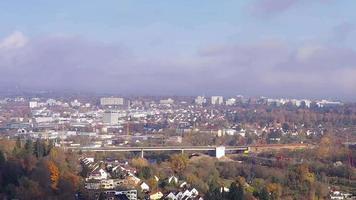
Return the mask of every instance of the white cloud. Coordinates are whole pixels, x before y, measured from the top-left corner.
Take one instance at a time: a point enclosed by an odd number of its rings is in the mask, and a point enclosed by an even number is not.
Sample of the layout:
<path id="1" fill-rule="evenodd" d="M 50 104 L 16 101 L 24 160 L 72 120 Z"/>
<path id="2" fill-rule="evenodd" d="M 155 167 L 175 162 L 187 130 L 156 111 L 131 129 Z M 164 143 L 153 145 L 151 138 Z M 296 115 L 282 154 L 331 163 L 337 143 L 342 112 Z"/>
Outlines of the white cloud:
<path id="1" fill-rule="evenodd" d="M 318 52 L 323 50 L 324 48 L 322 46 L 314 45 L 307 45 L 309 46 L 304 46 L 298 49 L 296 56 L 296 57 L 299 61 L 303 62 L 307 61 L 312 57 Z"/>
<path id="2" fill-rule="evenodd" d="M 0 43 L 0 49 L 7 49 L 20 48 L 26 45 L 28 41 L 28 39 L 23 33 L 19 31 L 15 31 L 10 35 L 4 38 Z"/>

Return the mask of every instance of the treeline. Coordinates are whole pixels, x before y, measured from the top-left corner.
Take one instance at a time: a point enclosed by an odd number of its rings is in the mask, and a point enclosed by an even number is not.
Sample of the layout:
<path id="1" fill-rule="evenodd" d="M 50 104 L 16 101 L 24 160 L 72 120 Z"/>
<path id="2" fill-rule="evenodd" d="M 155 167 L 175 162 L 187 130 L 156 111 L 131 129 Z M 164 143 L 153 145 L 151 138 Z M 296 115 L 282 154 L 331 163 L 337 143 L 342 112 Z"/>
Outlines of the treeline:
<path id="1" fill-rule="evenodd" d="M 356 125 L 356 106 L 343 106 L 332 108 L 305 109 L 300 108 L 296 108 L 290 109 L 282 107 L 258 107 L 255 109 L 251 109 L 239 108 L 235 110 L 235 112 L 226 114 L 228 119 L 233 122 L 240 123 L 257 123 L 263 126 L 270 124 L 277 123 L 299 124 L 304 124 L 305 127 L 316 127 L 320 124 L 332 127 L 343 126 L 348 125 L 346 126 Z"/>
<path id="2" fill-rule="evenodd" d="M 81 178 L 77 174 L 80 169 L 77 162 L 77 156 L 71 153 L 67 153 L 58 148 L 54 147 L 52 141 L 44 141 L 39 139 L 35 141 L 29 140 L 23 141 L 19 139 L 17 141 L 5 140 L 0 140 L 0 199 L 48 199 L 74 199 L 74 195 L 79 188 L 81 182 Z"/>
<path id="3" fill-rule="evenodd" d="M 352 181 L 356 176 L 356 171 L 353 165 L 348 166 L 348 156 L 349 152 L 341 145 L 337 145 L 333 143 L 334 140 L 328 136 L 324 136 L 321 141 L 319 147 L 309 150 L 274 152 L 265 153 L 261 156 L 265 158 L 271 158 L 271 164 L 267 165 L 258 164 L 248 161 L 255 158 L 246 156 L 246 160 L 242 162 L 226 161 L 220 161 L 210 157 L 205 156 L 188 158 L 186 155 L 177 154 L 172 156 L 166 161 L 154 164 L 150 164 L 147 160 L 141 159 L 133 159 L 130 164 L 137 168 L 139 177 L 145 180 L 153 190 L 158 190 L 165 192 L 176 189 L 164 180 L 173 175 L 174 175 L 198 190 L 207 200 L 214 200 L 219 199 L 224 200 L 237 199 L 249 200 L 258 199 L 262 200 L 295 199 L 327 199 L 329 194 L 329 187 L 334 187 L 355 188 L 355 182 L 344 182 L 350 177 Z M 161 177 L 159 181 L 155 181 L 155 176 Z M 350 155 L 356 155 L 354 149 Z"/>

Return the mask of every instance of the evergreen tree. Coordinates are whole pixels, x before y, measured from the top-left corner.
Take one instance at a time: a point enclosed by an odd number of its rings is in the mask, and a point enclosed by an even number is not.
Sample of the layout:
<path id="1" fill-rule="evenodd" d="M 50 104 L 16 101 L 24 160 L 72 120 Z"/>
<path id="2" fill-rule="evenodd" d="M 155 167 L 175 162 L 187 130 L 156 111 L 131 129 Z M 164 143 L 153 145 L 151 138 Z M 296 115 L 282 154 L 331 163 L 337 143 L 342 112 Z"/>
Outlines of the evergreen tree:
<path id="1" fill-rule="evenodd" d="M 238 184 L 238 187 L 236 183 L 231 183 L 229 190 L 228 197 L 229 200 L 243 200 L 244 198 L 244 190 L 242 185 L 240 184 Z"/>
<path id="2" fill-rule="evenodd" d="M 45 149 L 45 155 L 49 155 L 51 150 L 52 150 L 53 146 L 54 148 L 53 140 L 49 140 L 48 144 Z"/>
<path id="3" fill-rule="evenodd" d="M 223 200 L 225 199 L 223 194 L 220 190 L 219 184 L 214 180 L 212 180 L 211 182 L 210 180 L 209 186 L 209 190 L 204 198 L 204 199 L 209 200 L 215 200 L 220 199 L 218 200 Z"/>
<path id="4" fill-rule="evenodd" d="M 28 154 L 32 154 L 33 152 L 33 143 L 31 139 L 27 139 L 29 140 L 26 140 L 25 147 L 25 153 Z"/>
<path id="5" fill-rule="evenodd" d="M 35 143 L 35 146 L 34 153 L 37 158 L 43 157 L 45 152 L 45 144 L 39 139 L 37 139 Z"/>
<path id="6" fill-rule="evenodd" d="M 104 192 L 100 192 L 98 199 L 99 200 L 105 200 L 106 199 L 105 196 Z"/>
<path id="7" fill-rule="evenodd" d="M 20 137 L 17 137 L 16 144 L 15 148 L 21 149 L 22 147 L 22 145 Z"/>
<path id="8" fill-rule="evenodd" d="M 1 149 L 0 151 L 0 167 L 2 167 L 5 163 L 6 161 L 6 157 L 3 151 Z"/>
<path id="9" fill-rule="evenodd" d="M 269 192 L 268 192 L 266 187 L 264 187 L 261 192 L 259 196 L 260 196 L 260 200 L 270 200 L 270 197 Z"/>

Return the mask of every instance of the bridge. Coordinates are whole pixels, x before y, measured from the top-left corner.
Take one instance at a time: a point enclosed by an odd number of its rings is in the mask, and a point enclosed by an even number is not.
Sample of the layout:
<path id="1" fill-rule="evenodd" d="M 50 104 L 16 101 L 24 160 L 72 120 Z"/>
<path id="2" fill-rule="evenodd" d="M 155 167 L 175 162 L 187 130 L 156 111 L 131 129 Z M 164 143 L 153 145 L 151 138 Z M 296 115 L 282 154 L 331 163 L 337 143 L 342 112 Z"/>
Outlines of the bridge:
<path id="1" fill-rule="evenodd" d="M 165 151 L 179 151 L 183 153 L 186 151 L 204 151 L 213 152 L 215 157 L 220 158 L 225 156 L 226 151 L 230 152 L 235 151 L 243 152 L 246 151 L 259 152 L 272 150 L 273 151 L 284 149 L 294 150 L 299 149 L 309 148 L 313 148 L 313 145 L 303 144 L 266 144 L 264 145 L 237 146 L 163 146 L 141 147 L 66 147 L 66 149 L 70 149 L 75 151 L 92 152 L 141 152 L 141 157 L 144 158 L 144 152 Z"/>
<path id="2" fill-rule="evenodd" d="M 144 152 L 161 151 L 180 151 L 184 154 L 184 151 L 208 151 L 216 153 L 214 155 L 218 158 L 225 156 L 225 151 L 244 151 L 249 150 L 249 146 L 226 146 L 228 147 L 222 146 L 160 146 L 158 147 L 66 147 L 66 149 L 76 150 L 86 152 L 84 151 L 91 152 L 141 152 L 141 157 L 144 157 Z"/>

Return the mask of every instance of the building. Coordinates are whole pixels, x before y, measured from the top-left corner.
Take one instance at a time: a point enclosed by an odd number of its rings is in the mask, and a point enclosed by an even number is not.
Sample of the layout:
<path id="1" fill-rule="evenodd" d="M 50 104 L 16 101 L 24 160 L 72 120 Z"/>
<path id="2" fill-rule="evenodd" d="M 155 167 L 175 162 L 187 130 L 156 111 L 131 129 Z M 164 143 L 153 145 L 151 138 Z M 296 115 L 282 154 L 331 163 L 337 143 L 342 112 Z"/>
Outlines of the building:
<path id="1" fill-rule="evenodd" d="M 114 190 L 106 190 L 108 191 L 104 191 L 104 192 L 106 199 L 124 199 L 133 200 L 137 200 L 137 190 L 124 190 L 120 191 Z"/>
<path id="2" fill-rule="evenodd" d="M 103 106 L 119 106 L 124 105 L 124 100 L 123 98 L 113 97 L 105 97 L 100 99 L 100 104 Z"/>
<path id="3" fill-rule="evenodd" d="M 234 98 L 230 98 L 226 100 L 226 105 L 228 106 L 232 106 L 236 104 L 236 99 Z"/>
<path id="4" fill-rule="evenodd" d="M 70 105 L 73 107 L 80 107 L 81 105 L 81 104 L 76 98 L 74 101 L 70 102 Z"/>
<path id="5" fill-rule="evenodd" d="M 157 200 L 162 199 L 163 195 L 163 193 L 159 191 L 155 192 L 150 194 L 150 199 L 153 200 Z"/>
<path id="6" fill-rule="evenodd" d="M 223 146 L 219 146 L 221 147 L 216 147 L 216 156 L 215 154 L 216 158 L 221 158 L 225 156 L 225 147 Z"/>
<path id="7" fill-rule="evenodd" d="M 206 98 L 203 96 L 200 96 L 196 97 L 194 101 L 195 101 L 195 104 L 200 105 L 202 105 L 206 103 Z"/>
<path id="8" fill-rule="evenodd" d="M 174 103 L 174 100 L 170 98 L 166 99 L 164 99 L 160 100 L 160 104 L 170 105 Z"/>
<path id="9" fill-rule="evenodd" d="M 32 108 L 37 108 L 38 106 L 38 102 L 36 101 L 30 101 L 29 103 L 29 107 Z"/>
<path id="10" fill-rule="evenodd" d="M 214 105 L 219 105 L 223 104 L 223 97 L 221 96 L 212 96 L 211 99 L 211 104 Z"/>
<path id="11" fill-rule="evenodd" d="M 103 122 L 107 124 L 113 125 L 118 124 L 119 120 L 119 114 L 118 112 L 106 111 L 105 113 L 104 111 L 103 118 Z"/>

